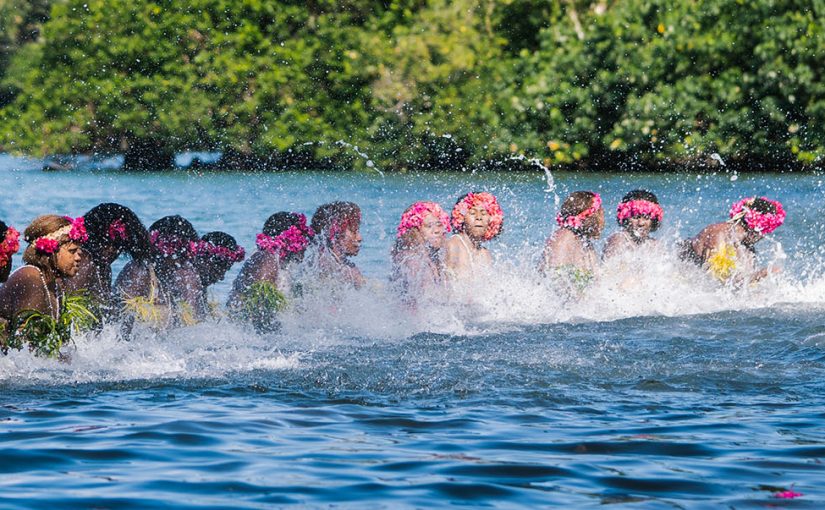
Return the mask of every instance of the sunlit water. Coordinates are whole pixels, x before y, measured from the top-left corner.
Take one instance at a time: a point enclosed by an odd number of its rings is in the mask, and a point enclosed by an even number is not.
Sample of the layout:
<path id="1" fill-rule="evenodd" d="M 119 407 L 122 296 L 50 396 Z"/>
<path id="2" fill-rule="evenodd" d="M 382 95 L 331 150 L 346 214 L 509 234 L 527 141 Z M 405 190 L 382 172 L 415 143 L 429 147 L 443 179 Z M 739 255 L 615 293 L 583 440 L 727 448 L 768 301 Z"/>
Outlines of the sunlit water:
<path id="1" fill-rule="evenodd" d="M 356 261 L 371 281 L 367 289 L 333 303 L 320 297 L 285 317 L 282 333 L 262 337 L 226 320 L 120 342 L 110 326 L 101 335 L 78 338 L 71 365 L 33 358 L 24 351 L 0 358 L 0 472 L 0 506 L 58 508 L 259 508 L 296 504 L 315 507 L 532 506 L 595 507 L 610 503 L 642 508 L 779 507 L 820 508 L 825 500 L 825 354 L 823 232 L 823 194 L 819 175 L 623 175 L 553 175 L 558 196 L 580 188 L 600 191 L 610 214 L 625 191 L 644 186 L 658 193 L 666 212 L 660 233 L 664 254 L 645 262 L 616 260 L 578 302 L 565 301 L 553 287 L 537 279 L 534 270 L 544 238 L 552 228 L 556 198 L 544 173 L 391 175 L 338 173 L 228 174 L 123 174 L 113 171 L 43 174 L 38 162 L 0 158 L 0 218 L 22 229 L 35 215 L 52 212 L 78 215 L 104 200 L 130 205 L 148 223 L 174 212 L 188 217 L 200 231 L 226 230 L 250 250 L 266 216 L 281 209 L 311 213 L 318 204 L 335 199 L 354 200 L 363 207 L 363 249 Z M 490 246 L 497 260 L 497 270 L 463 300 L 422 305 L 414 315 L 397 305 L 386 284 L 389 251 L 399 213 L 415 199 L 435 199 L 447 207 L 463 192 L 484 189 L 498 194 L 506 214 L 504 234 Z M 732 200 L 758 193 L 781 199 L 788 212 L 788 222 L 759 246 L 762 261 L 782 268 L 782 273 L 756 286 L 733 292 L 672 260 L 670 246 L 679 238 L 695 234 L 704 224 L 722 219 Z M 213 292 L 223 302 L 238 267 Z M 776 498 L 781 489 L 804 494 L 793 500 Z"/>

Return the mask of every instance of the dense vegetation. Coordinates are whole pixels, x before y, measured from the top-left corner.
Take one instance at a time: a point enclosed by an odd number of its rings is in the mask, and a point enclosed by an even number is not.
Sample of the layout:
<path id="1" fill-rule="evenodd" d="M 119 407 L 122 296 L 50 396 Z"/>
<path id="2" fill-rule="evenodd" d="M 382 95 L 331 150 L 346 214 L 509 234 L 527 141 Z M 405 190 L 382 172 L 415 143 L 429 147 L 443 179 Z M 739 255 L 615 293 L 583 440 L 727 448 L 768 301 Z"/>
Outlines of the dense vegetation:
<path id="1" fill-rule="evenodd" d="M 337 141 L 358 145 L 383 169 L 454 169 L 494 163 L 511 167 L 513 156 L 524 155 L 558 165 L 598 169 L 673 168 L 704 164 L 714 152 L 740 169 L 820 168 L 825 154 L 825 0 L 628 0 L 624 1 L 544 0 L 279 0 L 52 0 L 0 0 L 4 48 L 0 55 L 0 148 L 45 155 L 71 152 L 126 153 L 126 165 L 137 168 L 170 166 L 174 152 L 182 150 L 221 150 L 226 166 L 357 166 L 363 163 Z"/>

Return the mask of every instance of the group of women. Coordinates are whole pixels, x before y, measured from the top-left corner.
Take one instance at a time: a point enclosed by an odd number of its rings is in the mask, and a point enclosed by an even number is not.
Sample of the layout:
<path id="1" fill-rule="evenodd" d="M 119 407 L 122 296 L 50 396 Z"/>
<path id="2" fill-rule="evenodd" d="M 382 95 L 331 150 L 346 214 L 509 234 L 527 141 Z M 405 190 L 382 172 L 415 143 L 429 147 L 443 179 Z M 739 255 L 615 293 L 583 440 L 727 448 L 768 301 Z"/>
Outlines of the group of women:
<path id="1" fill-rule="evenodd" d="M 157 328 L 193 324 L 215 313 L 207 299 L 207 287 L 223 279 L 232 265 L 246 259 L 245 251 L 229 233 L 210 232 L 200 237 L 191 223 L 178 215 L 160 218 L 147 229 L 129 207 L 105 202 L 77 218 L 54 215 L 39 216 L 23 232 L 23 265 L 11 274 L 12 256 L 20 249 L 20 233 L 0 221 L 0 339 L 2 350 L 27 346 L 38 354 L 56 355 L 80 322 L 87 325 L 95 321 L 119 322 L 127 335 L 137 320 Z M 361 210 L 352 202 L 339 201 L 320 205 L 308 223 L 303 213 L 277 212 L 267 219 L 256 239 L 256 250 L 245 262 L 233 285 L 227 304 L 227 314 L 265 331 L 278 327 L 278 312 L 307 290 L 303 282 L 360 289 L 366 281 L 353 259 L 361 249 Z M 420 201 L 409 206 L 401 215 L 391 253 L 392 265 L 391 283 L 409 307 L 431 293 L 488 272 L 493 260 L 485 245 L 501 233 L 505 216 L 494 194 L 474 191 L 459 198 L 449 214 L 433 201 Z M 633 190 L 618 203 L 616 218 L 622 229 L 608 238 L 600 258 L 592 243 L 600 237 L 606 223 L 600 194 L 590 191 L 575 191 L 565 199 L 556 217 L 557 228 L 547 239 L 538 269 L 540 274 L 584 288 L 597 276 L 600 260 L 656 243 L 652 236 L 663 220 L 663 210 L 654 194 L 645 190 Z M 760 279 L 768 273 L 756 267 L 754 244 L 782 224 L 786 215 L 780 203 L 764 197 L 749 197 L 732 204 L 727 221 L 710 225 L 681 245 L 681 257 L 706 269 L 719 280 L 737 284 Z M 113 282 L 112 263 L 124 253 L 131 259 Z"/>

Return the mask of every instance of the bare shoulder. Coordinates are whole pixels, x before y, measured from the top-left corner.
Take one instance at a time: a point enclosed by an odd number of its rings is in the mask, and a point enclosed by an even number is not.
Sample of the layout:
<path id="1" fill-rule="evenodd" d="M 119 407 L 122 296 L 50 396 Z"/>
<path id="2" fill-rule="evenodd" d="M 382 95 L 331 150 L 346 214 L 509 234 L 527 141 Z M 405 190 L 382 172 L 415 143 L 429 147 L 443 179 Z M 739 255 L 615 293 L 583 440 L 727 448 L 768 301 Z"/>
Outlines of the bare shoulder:
<path id="1" fill-rule="evenodd" d="M 276 282 L 279 270 L 279 256 L 265 252 L 256 252 L 249 260 L 242 270 L 246 279 L 250 279 L 255 281 L 266 280 Z"/>
<path id="2" fill-rule="evenodd" d="M 446 249 L 448 253 L 455 254 L 460 252 L 463 248 L 462 241 L 456 234 L 447 239 L 446 244 Z"/>
<path id="3" fill-rule="evenodd" d="M 42 285 L 41 272 L 37 267 L 27 265 L 20 268 L 13 272 L 5 284 L 5 287 L 10 288 L 21 287 L 33 285 Z"/>
<path id="4" fill-rule="evenodd" d="M 714 245 L 723 240 L 727 236 L 729 229 L 729 223 L 716 223 L 706 227 L 692 240 L 695 246 L 705 247 Z"/>
<path id="5" fill-rule="evenodd" d="M 576 238 L 573 233 L 566 229 L 557 229 L 547 238 L 546 243 L 546 247 L 551 250 L 559 248 L 569 243 L 572 239 Z"/>
<path id="6" fill-rule="evenodd" d="M 628 240 L 626 236 L 621 232 L 616 232 L 608 237 L 605 243 L 604 250 L 603 252 L 604 256 L 609 256 L 614 254 L 618 251 L 622 249 L 622 247 L 628 244 Z"/>

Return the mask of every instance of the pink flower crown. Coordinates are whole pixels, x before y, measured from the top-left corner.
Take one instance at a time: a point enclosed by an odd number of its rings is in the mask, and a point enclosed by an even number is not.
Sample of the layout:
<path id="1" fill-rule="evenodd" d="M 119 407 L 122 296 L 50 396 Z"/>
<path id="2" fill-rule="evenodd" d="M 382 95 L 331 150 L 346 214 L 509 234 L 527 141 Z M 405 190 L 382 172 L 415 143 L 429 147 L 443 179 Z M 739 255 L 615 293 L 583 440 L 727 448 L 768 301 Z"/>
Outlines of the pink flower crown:
<path id="1" fill-rule="evenodd" d="M 305 215 L 299 214 L 299 221 L 298 225 L 293 225 L 286 229 L 276 236 L 272 237 L 263 233 L 259 233 L 256 238 L 256 244 L 259 249 L 266 251 L 272 254 L 278 254 L 281 259 L 285 258 L 289 253 L 301 253 L 306 249 L 315 234 L 313 230 L 307 226 Z"/>
<path id="2" fill-rule="evenodd" d="M 561 227 L 567 227 L 573 229 L 577 229 L 581 228 L 585 220 L 599 211 L 602 205 L 602 201 L 599 193 L 593 192 L 592 206 L 576 215 L 563 216 L 560 211 L 556 217 L 556 223 Z"/>
<path id="3" fill-rule="evenodd" d="M 69 240 L 79 243 L 87 242 L 88 236 L 85 226 L 83 217 L 73 218 L 67 216 L 62 217 L 68 221 L 69 224 L 49 234 L 40 237 L 34 240 L 35 250 L 42 253 L 49 254 L 55 253 L 59 250 L 60 244 L 59 240 L 64 236 L 68 236 Z"/>
<path id="4" fill-rule="evenodd" d="M 128 238 L 127 228 L 122 219 L 116 218 L 109 226 L 108 231 L 108 235 L 109 239 L 113 241 L 117 241 L 121 240 L 126 241 Z"/>
<path id="5" fill-rule="evenodd" d="M 12 227 L 8 227 L 3 240 L 0 244 L 0 267 L 5 267 L 9 262 L 12 256 L 18 251 L 20 246 L 19 241 L 19 237 L 20 235 L 18 231 Z"/>
<path id="6" fill-rule="evenodd" d="M 194 243 L 194 252 L 195 256 L 213 257 L 218 259 L 222 259 L 227 262 L 232 263 L 243 261 L 245 257 L 245 251 L 243 247 L 239 246 L 234 250 L 227 247 L 213 244 L 207 241 L 201 241 Z"/>
<path id="7" fill-rule="evenodd" d="M 625 220 L 639 216 L 646 216 L 653 220 L 661 222 L 663 215 L 663 209 L 659 204 L 645 200 L 633 200 L 619 203 L 617 209 L 617 219 L 620 224 Z"/>
<path id="8" fill-rule="evenodd" d="M 732 221 L 743 219 L 748 228 L 763 235 L 769 234 L 784 223 L 786 214 L 780 202 L 771 200 L 765 197 L 760 197 L 764 200 L 772 204 L 775 208 L 775 213 L 762 213 L 751 208 L 754 201 L 758 197 L 747 197 L 733 204 L 730 210 L 729 215 Z"/>
<path id="9" fill-rule="evenodd" d="M 425 217 L 429 214 L 434 215 L 442 224 L 446 232 L 451 231 L 449 215 L 436 203 L 427 201 L 420 201 L 415 203 L 402 213 L 401 219 L 397 229 L 397 237 L 402 237 L 408 230 L 419 228 L 423 225 Z"/>
<path id="10" fill-rule="evenodd" d="M 503 211 L 498 203 L 496 198 L 493 194 L 486 192 L 480 192 L 478 193 L 470 193 L 453 207 L 452 214 L 452 226 L 455 231 L 460 232 L 463 228 L 465 222 L 464 217 L 471 208 L 478 206 L 484 207 L 490 218 L 488 228 L 483 237 L 485 241 L 489 241 L 499 235 L 503 222 Z"/>
<path id="11" fill-rule="evenodd" d="M 184 258 L 190 258 L 195 255 L 197 248 L 197 242 L 186 240 L 174 235 L 168 235 L 162 234 L 156 230 L 150 231 L 150 242 L 161 255 L 168 257 L 178 255 Z"/>

